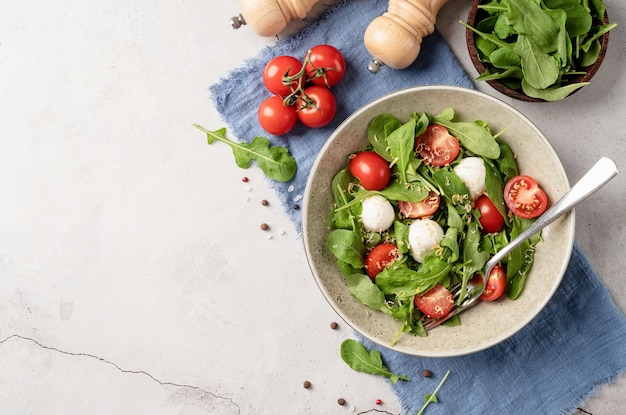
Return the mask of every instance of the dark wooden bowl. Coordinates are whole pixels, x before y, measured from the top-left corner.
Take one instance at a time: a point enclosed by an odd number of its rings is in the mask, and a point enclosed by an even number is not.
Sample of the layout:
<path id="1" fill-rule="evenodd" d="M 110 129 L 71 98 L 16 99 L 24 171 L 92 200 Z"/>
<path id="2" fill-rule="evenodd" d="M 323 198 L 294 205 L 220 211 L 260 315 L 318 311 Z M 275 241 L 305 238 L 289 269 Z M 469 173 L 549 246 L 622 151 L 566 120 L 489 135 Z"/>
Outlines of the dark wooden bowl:
<path id="1" fill-rule="evenodd" d="M 607 50 L 610 32 L 607 32 L 600 38 L 601 48 L 598 58 L 593 65 L 581 69 L 586 70 L 585 74 L 568 77 L 570 83 L 589 82 L 599 68 L 603 60 Z M 530 102 L 546 102 L 545 100 L 531 97 L 525 94 L 520 90 L 514 90 L 498 80 L 491 80 L 486 82 L 499 92 L 503 94 L 519 100 Z M 478 73 L 481 74 L 485 72 L 485 67 L 479 58 L 475 43 L 475 33 L 466 28 L 466 41 L 471 60 Z M 468 15 L 467 22 L 469 26 L 473 27 L 486 16 L 486 12 L 478 8 L 478 4 L 487 3 L 487 0 L 473 0 L 471 8 Z M 607 13 L 605 11 L 605 15 L 600 24 L 608 24 L 609 22 Z M 568 96 L 569 96 L 581 89 L 577 89 Z"/>

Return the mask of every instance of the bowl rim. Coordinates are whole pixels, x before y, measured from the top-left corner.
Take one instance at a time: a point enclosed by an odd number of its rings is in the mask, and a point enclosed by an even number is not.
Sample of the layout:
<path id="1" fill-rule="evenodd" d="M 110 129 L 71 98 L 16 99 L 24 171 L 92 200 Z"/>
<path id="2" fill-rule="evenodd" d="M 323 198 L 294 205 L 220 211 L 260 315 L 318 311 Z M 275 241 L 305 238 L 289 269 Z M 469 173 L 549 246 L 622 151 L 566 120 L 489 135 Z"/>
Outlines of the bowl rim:
<path id="1" fill-rule="evenodd" d="M 573 251 L 575 231 L 575 210 L 567 214 L 562 218 L 570 221 L 568 228 L 565 255 L 559 269 L 559 274 L 543 299 L 536 306 L 536 313 L 527 315 L 518 325 L 516 329 L 491 342 L 486 342 L 479 346 L 455 352 L 414 350 L 397 344 L 392 346 L 382 339 L 360 329 L 342 309 L 332 302 L 325 290 L 324 285 L 313 261 L 309 239 L 308 218 L 311 199 L 312 185 L 315 178 L 313 174 L 309 174 L 303 196 L 302 211 L 302 234 L 305 253 L 310 270 L 320 291 L 333 310 L 359 335 L 384 348 L 405 354 L 423 357 L 453 357 L 471 354 L 487 349 L 503 342 L 527 326 L 545 307 L 561 284 Z M 325 154 L 346 126 L 362 113 L 375 106 L 393 97 L 409 94 L 420 91 L 439 91 L 443 90 L 473 95 L 491 102 L 504 108 L 523 120 L 545 142 L 546 148 L 559 163 L 565 184 L 564 192 L 569 191 L 570 185 L 559 157 L 550 142 L 531 120 L 512 106 L 497 98 L 477 90 L 458 86 L 440 85 L 425 85 L 411 87 L 395 91 L 384 95 L 364 105 L 354 112 L 339 124 L 323 145 L 311 167 L 311 173 L 317 170 L 321 164 Z"/>

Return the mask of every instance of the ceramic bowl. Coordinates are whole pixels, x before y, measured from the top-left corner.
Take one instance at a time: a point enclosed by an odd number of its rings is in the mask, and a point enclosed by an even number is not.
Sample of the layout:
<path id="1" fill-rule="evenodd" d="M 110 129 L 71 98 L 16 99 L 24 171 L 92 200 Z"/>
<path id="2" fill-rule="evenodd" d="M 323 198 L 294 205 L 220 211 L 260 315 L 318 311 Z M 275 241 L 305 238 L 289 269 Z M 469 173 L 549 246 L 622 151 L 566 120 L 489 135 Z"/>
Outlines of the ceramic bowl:
<path id="1" fill-rule="evenodd" d="M 567 77 L 570 84 L 590 81 L 599 69 L 604 59 L 607 50 L 610 32 L 606 32 L 600 39 L 601 48 L 597 60 L 590 66 L 580 69 L 586 73 Z M 523 101 L 532 102 L 545 102 L 544 99 L 530 97 L 519 90 L 511 88 L 504 83 L 498 80 L 485 81 L 492 87 L 499 92 L 510 97 Z M 477 51 L 475 41 L 475 33 L 466 28 L 466 41 L 469 54 L 472 62 L 479 75 L 484 73 L 486 68 Z M 478 9 L 478 5 L 489 2 L 486 0 L 473 0 L 466 22 L 469 26 L 474 27 L 487 15 L 485 11 Z M 604 20 L 595 23 L 604 24 L 609 24 L 608 14 L 605 12 Z M 576 89 L 570 96 L 581 89 Z"/>
<path id="2" fill-rule="evenodd" d="M 455 327 L 439 327 L 430 331 L 427 337 L 415 337 L 405 333 L 395 345 L 390 345 L 400 326 L 400 322 L 385 314 L 367 309 L 350 294 L 334 257 L 327 247 L 326 240 L 330 230 L 327 224 L 327 216 L 334 202 L 330 186 L 333 176 L 347 164 L 346 155 L 363 149 L 367 143 L 367 125 L 374 116 L 387 112 L 405 123 L 412 112 L 436 114 L 449 107 L 454 108 L 458 119 L 468 121 L 485 120 L 494 131 L 507 130 L 502 136 L 516 154 L 520 172 L 530 174 L 536 178 L 552 201 L 559 199 L 569 190 L 568 180 L 559 158 L 545 136 L 522 114 L 507 104 L 484 93 L 459 87 L 439 86 L 423 86 L 398 91 L 380 98 L 362 107 L 343 122 L 328 139 L 314 163 L 306 187 L 303 206 L 303 237 L 306 254 L 314 279 L 330 305 L 346 323 L 363 336 L 382 346 L 407 354 L 432 357 L 458 356 L 483 350 L 505 340 L 525 326 L 542 310 L 560 284 L 570 257 L 574 241 L 574 217 L 572 213 L 560 218 L 543 231 L 544 241 L 537 245 L 535 263 L 527 279 L 526 287 L 518 299 L 479 304 L 462 314 L 462 325 Z"/>

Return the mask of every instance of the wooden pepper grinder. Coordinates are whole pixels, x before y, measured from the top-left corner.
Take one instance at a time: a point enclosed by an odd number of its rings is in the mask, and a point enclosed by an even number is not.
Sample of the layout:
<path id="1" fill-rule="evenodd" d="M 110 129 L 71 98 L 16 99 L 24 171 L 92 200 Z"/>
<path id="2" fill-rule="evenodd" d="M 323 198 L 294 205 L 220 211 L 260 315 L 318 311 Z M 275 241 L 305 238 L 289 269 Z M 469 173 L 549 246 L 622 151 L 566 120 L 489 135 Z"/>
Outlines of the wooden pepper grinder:
<path id="1" fill-rule="evenodd" d="M 449 0 L 389 0 L 387 12 L 373 20 L 367 28 L 364 35 L 364 42 L 367 49 L 374 58 L 367 68 L 373 73 L 377 73 L 381 66 L 385 65 L 395 69 L 404 69 L 413 63 L 420 52 L 422 39 L 434 32 L 437 14 L 441 7 Z"/>
<path id="2" fill-rule="evenodd" d="M 319 0 L 239 0 L 240 14 L 230 19 L 231 25 L 235 30 L 247 24 L 260 36 L 272 36 L 277 34 L 284 30 L 289 22 L 296 19 L 304 19 L 312 8 Z"/>

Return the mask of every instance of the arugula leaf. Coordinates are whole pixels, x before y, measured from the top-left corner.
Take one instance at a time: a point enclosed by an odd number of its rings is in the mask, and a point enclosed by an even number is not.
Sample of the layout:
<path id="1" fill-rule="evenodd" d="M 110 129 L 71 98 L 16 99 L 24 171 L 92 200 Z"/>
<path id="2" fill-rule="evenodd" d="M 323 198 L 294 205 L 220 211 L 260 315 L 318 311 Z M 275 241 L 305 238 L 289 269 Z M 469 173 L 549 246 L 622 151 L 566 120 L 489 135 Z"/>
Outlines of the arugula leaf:
<path id="1" fill-rule="evenodd" d="M 226 129 L 224 128 L 214 131 L 208 130 L 197 124 L 192 125 L 207 134 L 207 139 L 209 146 L 216 141 L 221 141 L 229 145 L 232 149 L 236 164 L 241 168 L 245 169 L 249 168 L 252 161 L 254 160 L 268 178 L 278 181 L 283 182 L 289 181 L 295 174 L 297 168 L 296 161 L 285 147 L 279 146 L 271 147 L 269 140 L 264 137 L 257 136 L 249 144 L 241 142 L 234 142 L 226 137 Z"/>
<path id="2" fill-rule="evenodd" d="M 345 363 L 355 371 L 387 377 L 394 385 L 399 380 L 410 381 L 406 375 L 398 375 L 391 372 L 383 365 L 382 358 L 379 351 L 373 348 L 369 353 L 363 344 L 353 339 L 347 339 L 342 342 L 340 350 L 341 356 Z"/>
<path id="3" fill-rule="evenodd" d="M 421 408 L 416 415 L 422 415 L 424 412 L 427 406 L 431 403 L 438 403 L 438 399 L 437 399 L 436 395 L 448 377 L 450 373 L 450 369 L 445 374 L 440 382 L 434 391 L 430 394 L 425 395 L 425 402 L 423 406 Z"/>

